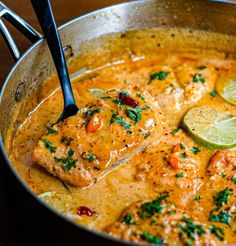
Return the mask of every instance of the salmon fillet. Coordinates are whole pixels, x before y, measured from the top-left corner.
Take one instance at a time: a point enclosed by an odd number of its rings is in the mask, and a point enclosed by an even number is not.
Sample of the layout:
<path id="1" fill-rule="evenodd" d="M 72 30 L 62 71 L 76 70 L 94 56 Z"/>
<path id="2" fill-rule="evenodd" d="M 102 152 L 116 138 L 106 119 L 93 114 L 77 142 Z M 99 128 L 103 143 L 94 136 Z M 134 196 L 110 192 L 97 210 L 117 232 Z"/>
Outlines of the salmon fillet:
<path id="1" fill-rule="evenodd" d="M 107 227 L 105 231 L 114 236 L 120 238 L 127 240 L 138 242 L 142 244 L 159 245 L 171 245 L 175 246 L 186 245 L 223 245 L 210 231 L 213 227 L 209 227 L 205 224 L 198 222 L 197 219 L 188 214 L 183 210 L 176 208 L 174 202 L 168 201 L 169 193 L 167 192 L 162 192 L 157 198 L 152 201 L 146 201 L 138 202 L 127 207 L 123 212 L 120 218 L 111 225 Z"/>
<path id="2" fill-rule="evenodd" d="M 67 182 L 72 185 L 80 187 L 85 187 L 93 183 L 122 161 L 130 158 L 136 153 L 141 151 L 152 142 L 157 142 L 163 131 L 161 120 L 162 114 L 158 107 L 157 103 L 153 101 L 149 93 L 128 85 L 124 88 L 107 91 L 102 94 L 94 95 L 94 99 L 92 100 L 74 116 L 70 117 L 55 125 L 43 136 L 39 140 L 33 151 L 32 156 L 33 161 L 44 168 L 49 172 L 60 179 Z"/>

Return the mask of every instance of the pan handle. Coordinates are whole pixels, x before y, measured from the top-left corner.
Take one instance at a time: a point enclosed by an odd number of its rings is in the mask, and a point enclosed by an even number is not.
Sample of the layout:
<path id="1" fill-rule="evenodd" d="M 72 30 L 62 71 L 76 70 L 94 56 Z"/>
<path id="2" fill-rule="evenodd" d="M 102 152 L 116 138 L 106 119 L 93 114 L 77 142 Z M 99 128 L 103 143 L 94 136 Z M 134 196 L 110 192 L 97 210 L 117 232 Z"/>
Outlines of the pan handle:
<path id="1" fill-rule="evenodd" d="M 20 53 L 12 37 L 7 28 L 2 20 L 2 16 L 3 17 L 8 21 L 15 27 L 23 34 L 32 42 L 34 43 L 38 41 L 38 40 L 42 38 L 42 35 L 32 27 L 20 17 L 7 7 L 1 2 L 0 3 L 0 31 L 8 46 L 12 54 L 15 61 L 17 61 L 20 57 Z"/>

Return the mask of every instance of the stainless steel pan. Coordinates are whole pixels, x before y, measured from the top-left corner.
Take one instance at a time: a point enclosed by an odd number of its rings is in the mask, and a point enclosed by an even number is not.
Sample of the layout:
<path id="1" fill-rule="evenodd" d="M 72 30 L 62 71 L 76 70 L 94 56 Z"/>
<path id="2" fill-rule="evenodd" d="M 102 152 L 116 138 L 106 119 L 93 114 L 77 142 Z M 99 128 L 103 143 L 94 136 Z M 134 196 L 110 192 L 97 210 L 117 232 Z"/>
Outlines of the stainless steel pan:
<path id="1" fill-rule="evenodd" d="M 68 46 L 72 48 L 72 54 L 76 55 L 81 52 L 81 44 L 89 40 L 94 39 L 106 34 L 124 32 L 128 30 L 135 30 L 159 27 L 177 27 L 195 29 L 232 35 L 236 35 L 236 5 L 227 3 L 231 1 L 188 0 L 148 0 L 144 1 L 132 1 L 103 9 L 94 12 L 75 19 L 65 24 L 59 28 L 62 41 L 64 47 Z M 1 151 L 5 159 L 5 162 L 20 183 L 30 195 L 33 201 L 38 201 L 38 199 L 27 186 L 15 170 L 7 155 L 4 146 L 4 141 L 12 114 L 14 108 L 21 104 L 50 74 L 54 72 L 53 64 L 44 38 L 36 31 L 0 2 L 0 17 L 5 18 L 18 28 L 18 29 L 35 44 L 20 57 L 18 49 L 0 18 L 0 29 L 5 38 L 16 61 L 5 81 L 0 94 L 0 141 Z M 102 241 L 102 245 L 121 244 L 126 243 L 121 240 L 115 240 L 102 233 L 92 232 L 82 226 L 66 221 L 66 219 L 61 217 L 64 224 L 70 227 L 69 231 L 71 235 L 67 236 L 79 241 L 81 237 L 88 244 L 95 243 L 95 245 Z M 57 212 L 43 204 L 39 201 L 41 207 L 47 207 L 47 215 L 55 213 L 60 216 Z M 48 223 L 46 219 L 43 227 Z M 62 237 L 59 242 L 63 242 Z M 85 235 L 86 239 L 82 236 Z"/>

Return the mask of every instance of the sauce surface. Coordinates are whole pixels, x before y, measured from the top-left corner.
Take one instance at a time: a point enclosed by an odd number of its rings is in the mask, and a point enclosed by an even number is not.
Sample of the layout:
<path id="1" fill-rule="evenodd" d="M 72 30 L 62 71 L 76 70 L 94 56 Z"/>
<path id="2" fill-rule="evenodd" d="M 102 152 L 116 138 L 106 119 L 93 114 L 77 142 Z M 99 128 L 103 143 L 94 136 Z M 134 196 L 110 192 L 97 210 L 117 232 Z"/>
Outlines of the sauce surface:
<path id="1" fill-rule="evenodd" d="M 119 52 L 110 55 L 110 63 L 105 63 L 101 66 L 97 66 L 98 60 L 92 59 L 86 72 L 77 75 L 79 61 L 75 59 L 70 64 L 70 72 L 77 74 L 73 81 L 73 89 L 78 108 L 84 108 L 98 90 L 108 91 L 115 88 L 137 86 L 148 92 L 154 102 L 158 103 L 161 113 L 161 123 L 163 127 L 163 132 L 139 153 L 122 163 L 92 185 L 85 188 L 75 187 L 61 181 L 50 174 L 32 161 L 32 152 L 40 138 L 47 132 L 47 128 L 58 119 L 63 107 L 62 95 L 58 85 L 57 77 L 53 75 L 42 85 L 37 93 L 37 105 L 24 120 L 16 117 L 21 123 L 12 137 L 13 128 L 10 128 L 6 142 L 10 158 L 15 168 L 32 190 L 47 202 L 67 217 L 96 230 L 105 231 L 113 235 L 129 240 L 145 243 L 161 244 L 158 238 L 164 238 L 164 242 L 170 245 L 219 245 L 236 243 L 236 179 L 235 150 L 209 150 L 195 142 L 181 127 L 182 118 L 189 109 L 199 106 L 207 106 L 215 108 L 219 112 L 236 116 L 236 107 L 226 101 L 219 95 L 215 91 L 217 80 L 226 74 L 232 74 L 236 76 L 236 60 L 229 57 L 229 50 L 223 51 L 225 44 L 225 39 L 220 36 L 222 49 L 214 49 L 213 43 L 211 49 L 206 49 L 204 45 L 193 48 L 185 45 L 196 41 L 202 34 L 206 40 L 208 33 L 198 33 L 192 38 L 187 30 L 171 31 L 162 31 L 163 38 L 170 35 L 177 35 L 177 40 L 171 41 L 164 45 L 149 42 L 145 43 L 145 37 L 159 34 L 154 30 L 151 34 L 145 31 L 134 33 L 129 37 L 125 37 L 130 46 L 134 37 L 140 40 L 146 48 L 144 52 L 140 51 L 118 56 Z M 168 191 L 168 196 L 162 200 L 165 208 L 158 216 L 156 223 L 151 221 L 150 210 L 145 218 L 140 218 L 140 211 L 145 203 L 149 203 Z M 222 195 L 221 191 L 227 193 L 220 209 L 216 210 L 216 195 Z M 209 219 L 213 214 L 219 217 L 223 212 L 228 216 L 229 223 Z M 201 236 L 201 228 L 189 229 L 199 224 L 205 229 Z M 181 37 L 180 32 L 186 40 L 185 44 L 181 46 Z M 120 38 L 114 40 L 120 48 Z M 161 225 L 162 229 L 155 227 L 155 223 Z M 208 40 L 213 40 L 211 33 Z M 156 46 L 161 46 L 157 53 Z M 165 209 L 173 205 L 169 211 Z M 140 93 L 139 98 L 145 99 Z"/>

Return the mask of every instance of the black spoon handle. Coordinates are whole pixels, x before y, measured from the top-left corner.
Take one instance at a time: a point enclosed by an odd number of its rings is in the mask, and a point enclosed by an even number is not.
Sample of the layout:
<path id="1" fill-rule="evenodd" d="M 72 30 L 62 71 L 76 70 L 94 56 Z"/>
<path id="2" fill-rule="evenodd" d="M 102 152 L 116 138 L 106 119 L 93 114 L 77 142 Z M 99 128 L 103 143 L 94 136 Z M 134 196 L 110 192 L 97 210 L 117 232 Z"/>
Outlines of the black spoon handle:
<path id="1" fill-rule="evenodd" d="M 68 72 L 66 63 L 61 42 L 54 18 L 49 0 L 31 0 L 33 7 L 46 39 L 53 58 L 61 85 L 62 90 L 64 99 L 64 110 L 68 107 L 76 104 L 74 99 L 73 92 L 71 86 Z"/>

